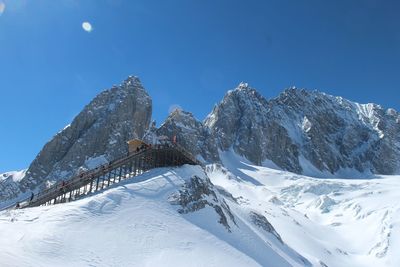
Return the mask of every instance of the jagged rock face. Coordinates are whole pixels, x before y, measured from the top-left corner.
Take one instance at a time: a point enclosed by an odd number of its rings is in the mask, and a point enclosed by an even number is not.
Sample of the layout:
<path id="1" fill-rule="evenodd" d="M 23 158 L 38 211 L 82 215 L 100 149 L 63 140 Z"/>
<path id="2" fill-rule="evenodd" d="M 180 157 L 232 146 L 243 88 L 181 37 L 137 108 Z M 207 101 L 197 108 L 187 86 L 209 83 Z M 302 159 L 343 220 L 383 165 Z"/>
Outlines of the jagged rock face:
<path id="1" fill-rule="evenodd" d="M 177 109 L 171 113 L 163 124 L 157 129 L 155 131 L 158 136 L 166 136 L 170 137 L 176 136 L 177 142 L 194 155 L 201 155 L 206 161 L 214 162 L 219 160 L 217 147 L 213 138 L 210 136 L 208 128 L 206 127 L 199 121 L 193 117 L 192 113 Z"/>
<path id="2" fill-rule="evenodd" d="M 212 134 L 217 140 L 222 150 L 226 150 L 233 146 L 236 151 L 241 154 L 247 156 L 250 160 L 259 164 L 261 163 L 261 149 L 263 145 L 261 136 L 264 129 L 266 129 L 267 123 L 262 114 L 266 114 L 266 101 L 254 90 L 248 90 L 242 83 L 237 90 L 229 91 L 220 104 L 214 107 L 214 111 L 205 119 L 205 124 L 210 130 Z M 255 123 L 262 127 L 254 128 Z"/>
<path id="3" fill-rule="evenodd" d="M 268 221 L 266 217 L 255 212 L 250 212 L 249 216 L 254 224 L 265 231 L 272 234 L 273 235 L 283 244 L 283 241 L 281 237 L 277 231 L 275 229 L 272 224 Z"/>
<path id="4" fill-rule="evenodd" d="M 220 162 L 218 149 L 224 151 L 232 148 L 235 152 L 245 157 L 256 164 L 261 164 L 266 160 L 270 160 L 283 169 L 298 173 L 315 174 L 315 170 L 333 174 L 341 170 L 353 169 L 362 172 L 368 172 L 380 174 L 395 174 L 400 172 L 399 160 L 400 156 L 400 115 L 393 109 L 385 110 L 377 104 L 358 104 L 339 97 L 335 97 L 316 91 L 299 90 L 292 88 L 286 90 L 276 98 L 267 100 L 246 84 L 242 83 L 235 89 L 228 92 L 223 99 L 213 110 L 202 123 L 194 118 L 191 113 L 183 111 L 172 112 L 163 125 L 155 131 L 158 135 L 177 136 L 179 143 L 196 155 L 201 155 L 207 162 Z"/>
<path id="5" fill-rule="evenodd" d="M 399 173 L 400 169 L 400 114 L 392 109 L 385 110 L 378 106 L 374 113 L 375 119 L 374 123 L 376 126 L 376 134 L 380 138 L 372 144 L 367 152 L 366 152 L 364 157 L 371 161 L 372 164 L 377 173 L 390 174 Z"/>
<path id="6" fill-rule="evenodd" d="M 107 161 L 121 156 L 127 152 L 127 141 L 133 138 L 142 138 L 149 125 L 151 119 L 152 105 L 151 99 L 137 77 L 130 77 L 121 84 L 103 92 L 94 98 L 73 121 L 73 122 L 50 140 L 43 148 L 29 167 L 25 177 L 20 181 L 19 188 L 21 192 L 32 190 L 41 185 L 46 181 L 55 181 L 68 178 L 81 167 L 89 168 L 97 162 Z M 19 192 L 2 197 L 15 197 Z"/>
<path id="7" fill-rule="evenodd" d="M 400 123 L 399 113 L 392 109 L 385 110 L 378 105 L 370 104 L 363 105 L 315 91 L 292 89 L 286 90 L 275 99 L 267 101 L 253 89 L 244 84 L 240 84 L 238 88 L 229 92 L 206 119 L 204 123 L 221 149 L 226 150 L 232 147 L 237 153 L 244 156 L 257 165 L 267 159 L 271 160 L 278 166 L 284 169 L 298 173 L 304 172 L 304 167 L 308 165 L 307 161 L 318 170 L 334 173 L 342 169 L 351 168 L 363 172 L 368 171 L 381 174 L 393 174 L 399 172 L 400 147 L 399 143 Z"/>
<path id="8" fill-rule="evenodd" d="M 208 178 L 204 179 L 197 176 L 192 176 L 183 186 L 181 190 L 177 193 L 170 196 L 169 200 L 171 204 L 177 205 L 181 206 L 179 207 L 178 212 L 183 214 L 192 213 L 205 208 L 206 206 L 213 208 L 216 213 L 217 213 L 219 218 L 218 222 L 224 226 L 230 233 L 231 227 L 230 222 L 236 225 L 235 217 L 233 215 L 229 207 L 223 198 L 219 198 L 217 194 L 214 190 L 214 186 Z"/>
<path id="9" fill-rule="evenodd" d="M 346 100 L 340 97 L 335 97 L 315 91 L 290 89 L 283 92 L 278 98 L 271 100 L 269 104 L 271 117 L 285 127 L 304 158 L 321 171 L 327 171 L 334 173 L 341 169 L 350 168 L 363 172 L 368 171 L 381 174 L 391 174 L 398 173 L 399 169 L 398 161 L 400 154 L 399 143 L 398 145 L 400 125 L 398 120 L 399 114 L 391 109 L 386 111 L 378 105 L 372 104 L 363 105 Z"/>
<path id="10" fill-rule="evenodd" d="M 204 124 L 210 129 L 211 134 L 217 141 L 222 150 L 227 150 L 232 147 L 237 153 L 244 156 L 256 164 L 260 164 L 266 159 L 271 159 L 279 166 L 299 173 L 301 169 L 298 159 L 299 152 L 297 147 L 289 136 L 286 128 L 276 121 L 269 118 L 270 107 L 267 100 L 260 95 L 257 91 L 251 88 L 246 84 L 241 83 L 237 89 L 228 92 L 219 105 L 215 106 L 213 110 L 205 120 Z"/>

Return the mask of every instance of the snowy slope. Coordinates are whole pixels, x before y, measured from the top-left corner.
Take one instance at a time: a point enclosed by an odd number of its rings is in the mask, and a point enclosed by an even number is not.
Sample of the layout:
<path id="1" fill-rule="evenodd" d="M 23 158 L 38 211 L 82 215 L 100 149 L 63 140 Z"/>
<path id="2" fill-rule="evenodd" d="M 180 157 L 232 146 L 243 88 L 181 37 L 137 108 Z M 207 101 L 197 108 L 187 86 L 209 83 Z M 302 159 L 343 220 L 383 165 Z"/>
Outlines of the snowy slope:
<path id="1" fill-rule="evenodd" d="M 180 168 L 166 169 L 157 169 L 105 191 L 74 202 L 52 206 L 0 212 L 0 265 L 5 267 L 12 266 L 199 266 L 298 266 L 310 265 L 307 261 L 279 240 L 279 236 L 264 217 L 248 213 L 240 209 L 232 209 L 232 214 L 224 197 L 216 191 L 201 168 L 196 166 L 185 166 Z M 251 216 L 257 220 L 250 220 Z"/>
<path id="2" fill-rule="evenodd" d="M 157 169 L 105 191 L 75 202 L 55 206 L 0 212 L 0 266 L 269 266 L 400 266 L 400 257 L 396 250 L 399 246 L 400 176 L 376 176 L 375 174 L 400 174 L 400 112 L 373 104 L 360 104 L 316 91 L 287 89 L 274 99 L 267 100 L 254 89 L 243 83 L 229 91 L 202 123 L 190 113 L 180 110 L 173 111 L 160 127 L 150 126 L 152 101 L 137 77 L 131 76 L 121 84 L 103 92 L 91 101 L 73 121 L 46 144 L 27 170 L 0 174 L 0 209 L 14 205 L 18 199 L 22 199 L 52 183 L 62 180 L 83 169 L 91 169 L 125 154 L 127 150 L 126 141 L 146 134 L 145 139 L 152 142 L 158 136 L 176 137 L 180 144 L 208 165 L 205 172 L 199 167 L 188 166 L 171 169 Z M 308 177 L 301 174 L 327 178 L 321 179 Z"/>
<path id="3" fill-rule="evenodd" d="M 266 216 L 281 236 L 282 240 L 317 266 L 400 266 L 400 255 L 397 250 L 400 244 L 400 176 L 379 176 L 369 179 L 320 179 L 308 177 L 274 169 L 252 165 L 244 159 L 231 152 L 225 152 L 220 154 L 224 164 L 230 171 L 218 165 L 208 166 L 208 174 L 212 182 L 233 196 L 228 203 L 232 209 L 244 211 L 249 210 L 255 211 Z"/>

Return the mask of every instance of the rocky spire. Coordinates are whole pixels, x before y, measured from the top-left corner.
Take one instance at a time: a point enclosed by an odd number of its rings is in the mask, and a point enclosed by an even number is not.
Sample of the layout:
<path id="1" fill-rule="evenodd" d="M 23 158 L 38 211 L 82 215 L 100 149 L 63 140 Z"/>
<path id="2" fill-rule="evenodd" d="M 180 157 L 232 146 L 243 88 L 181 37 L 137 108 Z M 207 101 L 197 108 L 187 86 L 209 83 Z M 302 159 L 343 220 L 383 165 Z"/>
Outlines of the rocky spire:
<path id="1" fill-rule="evenodd" d="M 29 167 L 24 178 L 20 181 L 19 186 L 2 184 L 0 187 L 14 188 L 6 192 L 0 188 L 0 200 L 14 198 L 22 192 L 30 192 L 44 186 L 47 182 L 51 183 L 68 178 L 80 168 L 92 168 L 97 165 L 119 157 L 128 151 L 126 142 L 133 138 L 142 138 L 150 123 L 152 110 L 152 100 L 136 76 L 129 76 L 122 84 L 104 91 L 94 98 L 74 119 L 71 124 L 55 135 L 43 148 Z"/>

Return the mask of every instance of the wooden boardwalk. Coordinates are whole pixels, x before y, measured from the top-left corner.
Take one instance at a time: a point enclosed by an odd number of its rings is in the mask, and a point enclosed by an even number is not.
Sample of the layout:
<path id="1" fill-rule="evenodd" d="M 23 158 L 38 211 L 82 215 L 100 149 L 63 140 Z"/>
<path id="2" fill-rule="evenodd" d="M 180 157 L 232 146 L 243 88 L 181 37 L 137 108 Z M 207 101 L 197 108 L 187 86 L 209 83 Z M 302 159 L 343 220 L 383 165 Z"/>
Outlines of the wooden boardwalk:
<path id="1" fill-rule="evenodd" d="M 51 205 L 59 203 L 63 203 L 75 200 L 83 196 L 106 188 L 114 184 L 139 175 L 153 168 L 173 166 L 180 166 L 185 164 L 196 165 L 202 164 L 197 160 L 188 152 L 178 145 L 168 144 L 164 145 L 158 145 L 142 150 L 138 152 L 129 154 L 121 158 L 100 166 L 95 169 L 87 171 L 55 185 L 38 193 L 32 200 L 28 199 L 23 200 L 20 204 L 20 208 L 33 207 L 43 205 Z"/>

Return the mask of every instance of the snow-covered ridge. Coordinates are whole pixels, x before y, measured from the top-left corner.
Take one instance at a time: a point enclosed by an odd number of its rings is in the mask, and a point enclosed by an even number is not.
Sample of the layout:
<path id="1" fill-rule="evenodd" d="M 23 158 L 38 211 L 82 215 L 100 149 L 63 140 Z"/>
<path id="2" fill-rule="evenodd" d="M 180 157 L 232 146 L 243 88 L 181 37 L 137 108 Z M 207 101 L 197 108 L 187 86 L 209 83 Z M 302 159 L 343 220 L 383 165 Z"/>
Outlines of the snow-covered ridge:
<path id="1" fill-rule="evenodd" d="M 74 202 L 52 206 L 0 212 L 0 262 L 2 266 L 113 266 L 213 266 L 311 266 L 309 262 L 285 244 L 264 215 L 253 212 L 243 212 L 236 208 L 231 210 L 225 198 L 214 186 L 199 166 L 185 166 L 181 168 L 167 169 L 157 169 L 98 194 Z"/>

